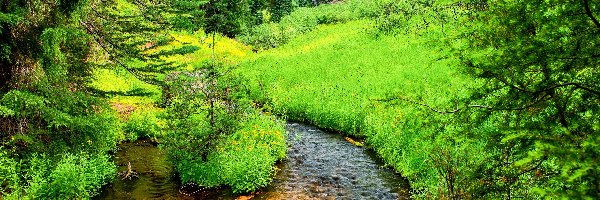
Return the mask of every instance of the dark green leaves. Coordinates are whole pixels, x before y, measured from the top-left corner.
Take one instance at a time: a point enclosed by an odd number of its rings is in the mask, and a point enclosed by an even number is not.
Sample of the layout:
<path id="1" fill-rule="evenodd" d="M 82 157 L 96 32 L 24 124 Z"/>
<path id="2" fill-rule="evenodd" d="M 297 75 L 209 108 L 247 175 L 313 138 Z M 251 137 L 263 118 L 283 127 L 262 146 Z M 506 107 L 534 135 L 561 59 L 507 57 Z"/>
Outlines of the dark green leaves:
<path id="1" fill-rule="evenodd" d="M 462 59 L 466 72 L 487 82 L 484 86 L 476 90 L 471 100 L 496 108 L 504 108 L 488 110 L 489 115 L 482 115 L 477 119 L 491 122 L 494 126 L 508 131 L 499 135 L 489 135 L 490 138 L 502 139 L 502 143 L 489 145 L 490 149 L 505 149 L 510 147 L 511 151 L 498 154 L 494 162 L 501 164 L 500 159 L 514 160 L 513 164 L 506 165 L 494 175 L 500 177 L 512 177 L 515 181 L 494 183 L 494 185 L 507 184 L 499 193 L 510 195 L 526 194 L 529 188 L 535 187 L 538 195 L 552 197 L 599 197 L 598 188 L 594 186 L 599 181 L 595 151 L 584 147 L 589 145 L 594 146 L 600 132 L 594 128 L 600 117 L 600 97 L 598 79 L 600 33 L 587 13 L 586 5 L 598 5 L 598 1 L 485 1 L 484 7 L 468 11 L 474 20 L 466 25 L 460 37 L 469 44 L 458 51 Z M 519 188 L 520 181 L 529 181 L 531 185 Z M 597 6 L 590 6 L 588 11 L 598 13 Z M 481 1 L 471 1 L 470 4 L 481 4 Z M 569 183 L 562 185 L 553 184 L 557 182 Z M 519 146 L 512 147 L 511 143 Z"/>

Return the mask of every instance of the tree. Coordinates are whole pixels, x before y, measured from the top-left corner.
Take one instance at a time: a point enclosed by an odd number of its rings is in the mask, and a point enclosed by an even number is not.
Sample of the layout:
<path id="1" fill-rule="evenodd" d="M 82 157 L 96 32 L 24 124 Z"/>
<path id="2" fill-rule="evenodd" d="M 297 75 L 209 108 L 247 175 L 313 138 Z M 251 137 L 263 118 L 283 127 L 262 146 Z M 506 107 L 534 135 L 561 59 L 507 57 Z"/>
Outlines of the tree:
<path id="1" fill-rule="evenodd" d="M 91 0 L 89 12 L 93 16 L 81 22 L 91 36 L 92 34 L 97 43 L 106 53 L 112 62 L 118 67 L 125 68 L 139 79 L 154 85 L 165 86 L 161 75 L 177 70 L 177 66 L 173 66 L 171 62 L 166 62 L 160 57 L 181 54 L 186 54 L 194 52 L 199 48 L 192 45 L 187 45 L 182 48 L 148 54 L 146 51 L 158 46 L 164 45 L 173 40 L 169 31 L 184 31 L 193 32 L 203 29 L 208 33 L 221 33 L 227 36 L 232 37 L 243 32 L 256 21 L 255 16 L 251 13 L 253 9 L 261 8 L 251 8 L 251 1 L 212 0 L 208 1 L 198 0 L 178 0 L 172 1 L 158 0 L 113 1 Z M 260 2 L 256 1 L 255 6 L 260 6 Z"/>
<path id="2" fill-rule="evenodd" d="M 194 50 L 194 48 L 178 49 L 166 52 L 159 52 L 152 54 L 144 54 L 145 51 L 167 43 L 172 40 L 169 36 L 168 30 L 191 29 L 195 31 L 200 25 L 201 21 L 197 20 L 198 15 L 203 13 L 190 8 L 199 6 L 196 1 L 153 1 L 137 0 L 132 2 L 120 1 L 90 0 L 89 7 L 85 8 L 91 17 L 79 22 L 92 37 L 96 43 L 109 60 L 107 67 L 119 67 L 125 69 L 142 81 L 159 86 L 163 85 L 160 75 L 174 69 L 171 65 L 159 58 L 164 55 L 184 54 Z"/>
<path id="3" fill-rule="evenodd" d="M 284 16 L 290 14 L 294 9 L 297 6 L 293 0 L 271 0 L 270 7 L 270 11 L 272 15 L 272 20 L 276 22 L 280 21 Z"/>
<path id="4" fill-rule="evenodd" d="M 317 6 L 321 4 L 329 3 L 331 1 L 329 0 L 298 0 L 298 5 L 304 7 L 310 7 Z"/>
<path id="5" fill-rule="evenodd" d="M 90 110 L 88 106 L 103 104 L 89 95 L 84 84 L 93 66 L 85 61 L 92 51 L 90 47 L 91 39 L 78 25 L 77 21 L 82 19 L 82 14 L 78 8 L 85 2 L 73 1 L 58 1 L 54 2 L 38 1 L 12 1 L 3 3 L 2 14 L 10 17 L 2 18 L 2 36 L 0 43 L 3 49 L 0 62 L 2 63 L 2 82 L 0 98 L 0 104 L 4 109 L 0 122 L 2 126 L 0 130 L 4 135 L 0 138 L 3 142 L 8 136 L 16 134 L 26 134 L 33 129 L 42 129 L 51 133 L 56 131 L 75 135 L 71 137 L 65 135 L 55 138 L 68 141 L 76 140 L 75 133 L 83 131 L 76 127 L 75 121 L 69 121 L 70 116 L 75 118 L 87 116 L 91 119 L 101 110 Z M 21 127 L 20 131 L 15 131 L 17 127 Z M 16 122 L 27 125 L 23 127 Z"/>
<path id="6" fill-rule="evenodd" d="M 463 118 L 463 123 L 469 120 L 473 127 L 464 131 L 469 135 L 485 135 L 491 152 L 495 152 L 487 165 L 481 166 L 481 180 L 486 183 L 483 187 L 484 193 L 497 193 L 507 198 L 520 197 L 533 193 L 543 196 L 550 196 L 598 198 L 600 194 L 600 167 L 598 163 L 600 127 L 600 70 L 600 25 L 596 17 L 600 15 L 600 2 L 595 0 L 547 1 L 513 1 L 492 0 L 488 1 L 469 1 L 473 8 L 467 17 L 474 21 L 465 28 L 454 45 L 462 61 L 465 71 L 485 83 L 475 91 L 471 98 L 470 111 L 475 113 Z"/>
<path id="7" fill-rule="evenodd" d="M 86 198 L 114 174 L 114 166 L 105 153 L 115 148 L 118 134 L 118 123 L 105 102 L 93 96 L 87 89 L 85 84 L 94 65 L 87 61 L 92 55 L 93 40 L 80 25 L 79 21 L 84 20 L 87 15 L 83 9 L 88 1 L 68 0 L 47 1 L 39 0 L 13 0 L 0 2 L 0 154 L 2 154 L 0 176 L 5 177 L 18 177 L 0 181 L 0 196 L 8 195 L 8 199 Z M 65 181 L 56 180 L 66 176 L 78 176 L 82 179 Z M 81 166 L 73 166 L 76 162 Z"/>
<path id="8" fill-rule="evenodd" d="M 244 32 L 252 22 L 252 17 L 250 5 L 251 2 L 247 0 L 237 1 L 234 2 L 230 0 L 211 0 L 204 4 L 202 8 L 205 12 L 204 21 L 205 19 L 205 24 L 204 28 L 207 33 L 211 33 L 215 32 L 222 33 L 229 37 L 233 37 L 238 34 Z"/>
<path id="9" fill-rule="evenodd" d="M 22 73 L 30 71 L 35 67 L 37 61 L 42 59 L 50 53 L 49 49 L 44 49 L 41 44 L 49 44 L 57 40 L 64 35 L 58 35 L 53 33 L 63 32 L 63 34 L 78 34 L 75 29 L 65 26 L 67 21 L 80 1 L 64 1 L 50 2 L 17 0 L 19 1 L 4 1 L 0 7 L 0 12 L 1 16 L 0 21 L 1 28 L 0 33 L 2 36 L 0 39 L 0 63 L 1 67 L 0 72 L 0 89 L 5 92 L 11 88 L 18 87 L 19 84 L 27 84 L 25 83 L 18 83 L 17 79 L 22 79 L 27 75 Z"/>

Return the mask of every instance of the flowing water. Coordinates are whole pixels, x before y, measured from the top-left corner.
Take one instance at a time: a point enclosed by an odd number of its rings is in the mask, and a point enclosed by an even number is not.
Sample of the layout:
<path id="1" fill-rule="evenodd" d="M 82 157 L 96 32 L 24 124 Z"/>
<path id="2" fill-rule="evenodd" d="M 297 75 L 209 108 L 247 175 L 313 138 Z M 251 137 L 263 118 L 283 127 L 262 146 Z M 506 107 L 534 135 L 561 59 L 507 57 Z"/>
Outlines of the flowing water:
<path id="1" fill-rule="evenodd" d="M 163 152 L 150 143 L 142 142 L 122 145 L 116 159 L 122 170 L 126 170 L 128 161 L 133 169 L 137 171 L 139 177 L 131 179 L 118 180 L 110 186 L 105 189 L 98 199 L 246 199 L 250 198 L 255 199 L 407 199 L 409 195 L 409 186 L 405 180 L 391 169 L 383 167 L 383 163 L 369 150 L 354 145 L 346 141 L 342 135 L 329 133 L 312 126 L 295 123 L 288 123 L 287 128 L 289 136 L 288 142 L 289 146 L 288 157 L 277 165 L 280 169 L 269 186 L 255 193 L 243 196 L 233 194 L 226 189 L 200 190 L 191 185 L 180 186 L 173 170 L 169 165 Z"/>

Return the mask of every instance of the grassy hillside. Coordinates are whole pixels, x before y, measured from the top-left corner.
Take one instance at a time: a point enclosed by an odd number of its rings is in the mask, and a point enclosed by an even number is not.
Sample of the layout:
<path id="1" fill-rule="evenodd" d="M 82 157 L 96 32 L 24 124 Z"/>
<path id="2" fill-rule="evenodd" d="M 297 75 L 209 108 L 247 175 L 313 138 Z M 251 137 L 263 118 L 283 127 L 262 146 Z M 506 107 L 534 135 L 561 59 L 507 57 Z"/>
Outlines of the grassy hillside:
<path id="1" fill-rule="evenodd" d="M 347 133 L 366 137 L 367 141 L 390 165 L 409 178 L 416 189 L 435 189 L 438 183 L 438 174 L 432 167 L 431 161 L 427 161 L 428 152 L 436 145 L 435 136 L 441 125 L 441 121 L 447 120 L 448 116 L 439 114 L 417 104 L 420 103 L 444 110 L 453 108 L 455 100 L 465 97 L 472 80 L 459 73 L 454 67 L 456 61 L 452 59 L 441 59 L 445 55 L 423 37 L 414 35 L 377 36 L 373 34 L 372 21 L 365 20 L 333 25 L 323 25 L 308 33 L 292 40 L 284 46 L 261 53 L 254 58 L 242 64 L 241 72 L 254 81 L 257 98 L 270 98 L 275 112 L 285 115 L 292 120 L 308 121 L 324 128 L 334 129 Z M 386 101 L 391 97 L 400 97 L 409 101 Z"/>

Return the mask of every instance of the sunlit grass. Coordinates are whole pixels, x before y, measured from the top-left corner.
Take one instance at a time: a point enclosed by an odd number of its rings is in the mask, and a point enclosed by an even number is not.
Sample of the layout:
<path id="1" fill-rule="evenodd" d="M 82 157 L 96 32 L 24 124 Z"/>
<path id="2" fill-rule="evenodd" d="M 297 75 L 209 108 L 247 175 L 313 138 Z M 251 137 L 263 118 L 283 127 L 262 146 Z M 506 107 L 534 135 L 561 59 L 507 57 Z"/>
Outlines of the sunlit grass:
<path id="1" fill-rule="evenodd" d="M 426 44 L 423 39 L 410 35 L 387 36 L 377 37 L 370 34 L 370 21 L 356 21 L 347 24 L 321 26 L 315 31 L 293 40 L 280 48 L 264 52 L 254 59 L 243 64 L 243 73 L 257 82 L 261 82 L 271 86 L 269 91 L 278 110 L 311 121 L 326 128 L 338 129 L 352 133 L 357 123 L 361 123 L 367 105 L 373 103 L 370 99 L 383 98 L 390 95 L 403 96 L 435 106 L 450 106 L 452 99 L 465 94 L 467 80 L 453 69 L 453 60 L 439 59 L 442 55 L 434 48 Z"/>
<path id="2" fill-rule="evenodd" d="M 180 32 L 172 32 L 169 34 L 172 39 L 168 44 L 152 48 L 144 52 L 144 53 L 148 55 L 175 50 L 187 47 L 193 47 L 197 49 L 194 52 L 163 56 L 159 57 L 166 62 L 170 62 L 174 66 L 185 66 L 180 70 L 185 70 L 190 71 L 201 65 L 202 63 L 213 59 L 213 48 L 212 50 L 213 39 L 212 35 L 204 33 L 203 31 L 198 31 L 194 33 Z M 236 64 L 245 59 L 252 54 L 251 48 L 233 39 L 216 34 L 215 39 L 214 58 L 222 62 L 229 64 Z"/>
<path id="3" fill-rule="evenodd" d="M 92 76 L 92 80 L 88 86 L 102 93 L 106 93 L 112 105 L 131 105 L 137 108 L 142 107 L 150 108 L 161 101 L 162 89 L 158 86 L 147 83 L 142 81 L 131 73 L 119 66 L 109 68 L 101 68 L 94 71 Z M 196 50 L 188 53 L 160 56 L 160 59 L 172 66 L 177 66 L 173 71 L 192 71 L 203 65 L 201 64 L 208 61 L 213 58 L 212 43 L 212 35 L 208 35 L 201 31 L 194 32 L 196 33 L 178 32 L 172 32 L 169 34 L 172 39 L 169 43 L 147 49 L 144 54 L 149 55 L 172 51 L 189 46 L 196 47 Z M 215 36 L 215 59 L 228 64 L 234 65 L 246 59 L 252 55 L 251 48 L 233 39 L 219 35 Z M 126 62 L 129 67 L 136 68 L 143 68 L 152 63 L 134 59 Z M 158 74 L 157 77 L 164 77 L 169 71 L 164 74 Z"/>
<path id="4" fill-rule="evenodd" d="M 450 110 L 456 106 L 454 102 L 467 96 L 472 80 L 456 70 L 457 61 L 450 56 L 445 55 L 429 38 L 412 34 L 404 35 L 384 35 L 376 36 L 371 28 L 372 21 L 354 21 L 342 24 L 320 26 L 313 31 L 292 40 L 284 46 L 261 53 L 254 58 L 242 64 L 241 73 L 253 80 L 254 90 L 260 91 L 271 99 L 275 112 L 286 115 L 290 120 L 308 121 L 322 128 L 327 128 L 365 137 L 367 142 L 387 163 L 408 178 L 414 188 L 427 189 L 436 188 L 440 182 L 427 157 L 436 144 L 434 140 L 443 121 L 449 119 L 450 115 L 440 115 L 422 106 L 402 100 L 394 100 L 388 103 L 376 100 L 394 97 L 400 97 L 443 110 Z"/>

